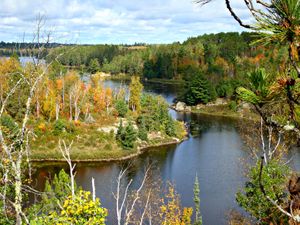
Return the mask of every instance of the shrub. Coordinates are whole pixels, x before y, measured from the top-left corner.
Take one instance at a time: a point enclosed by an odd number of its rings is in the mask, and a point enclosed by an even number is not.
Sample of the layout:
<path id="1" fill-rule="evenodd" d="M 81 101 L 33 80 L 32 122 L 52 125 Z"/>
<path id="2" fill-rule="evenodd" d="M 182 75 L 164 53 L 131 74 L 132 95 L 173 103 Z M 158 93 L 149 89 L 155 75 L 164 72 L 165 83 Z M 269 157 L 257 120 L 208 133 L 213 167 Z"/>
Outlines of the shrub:
<path id="1" fill-rule="evenodd" d="M 117 111 L 119 116 L 121 117 L 125 117 L 129 109 L 128 110 L 128 106 L 126 102 L 124 101 L 126 100 L 117 100 L 115 104 L 115 108 Z"/>
<path id="2" fill-rule="evenodd" d="M 58 119 L 60 120 L 56 120 L 53 127 L 53 133 L 54 135 L 58 135 L 64 132 L 70 133 L 74 133 L 76 129 L 76 128 L 73 122 L 70 122 L 63 119 Z"/>
<path id="3" fill-rule="evenodd" d="M 96 198 L 94 202 L 91 198 L 90 192 L 80 190 L 74 197 L 70 196 L 65 200 L 59 213 L 55 211 L 51 212 L 49 216 L 42 216 L 35 219 L 30 224 L 36 225 L 40 225 L 44 224 L 47 225 L 72 224 L 77 224 L 81 225 L 85 224 L 94 225 L 105 225 L 106 218 L 108 214 L 108 210 L 102 207 L 99 198 Z"/>
<path id="4" fill-rule="evenodd" d="M 249 180 L 245 183 L 244 192 L 237 192 L 237 200 L 238 204 L 242 207 L 255 218 L 262 222 L 261 224 L 268 224 L 272 223 L 279 224 L 288 224 L 283 222 L 286 218 L 270 201 L 266 199 L 265 195 L 261 191 L 259 179 L 260 169 L 260 162 L 258 161 L 256 165 L 251 168 L 249 175 Z M 280 203 L 284 202 L 286 195 L 286 186 L 289 169 L 286 165 L 284 165 L 280 162 L 274 160 L 265 165 L 262 171 L 261 183 L 263 183 L 266 194 L 275 201 L 277 201 Z"/>
<path id="5" fill-rule="evenodd" d="M 13 118 L 8 115 L 4 115 L 0 118 L 0 122 L 1 126 L 3 126 L 7 128 L 11 131 L 15 131 L 18 127 L 17 123 L 13 120 Z"/>
<path id="6" fill-rule="evenodd" d="M 53 134 L 56 135 L 60 134 L 65 131 L 66 131 L 67 122 L 65 120 L 59 119 L 55 121 L 53 129 Z"/>
<path id="7" fill-rule="evenodd" d="M 172 116 L 169 116 L 167 121 L 165 125 L 165 131 L 168 136 L 174 136 L 176 135 L 175 130 L 175 125 L 174 120 L 170 117 Z"/>
<path id="8" fill-rule="evenodd" d="M 236 112 L 237 110 L 237 105 L 236 101 L 232 101 L 229 103 L 229 107 L 231 110 Z"/>
<path id="9" fill-rule="evenodd" d="M 3 115 L 0 119 L 0 125 L 2 126 L 4 135 L 9 135 L 13 138 L 14 138 L 18 129 L 18 125 L 14 120 L 13 118 L 8 115 Z"/>

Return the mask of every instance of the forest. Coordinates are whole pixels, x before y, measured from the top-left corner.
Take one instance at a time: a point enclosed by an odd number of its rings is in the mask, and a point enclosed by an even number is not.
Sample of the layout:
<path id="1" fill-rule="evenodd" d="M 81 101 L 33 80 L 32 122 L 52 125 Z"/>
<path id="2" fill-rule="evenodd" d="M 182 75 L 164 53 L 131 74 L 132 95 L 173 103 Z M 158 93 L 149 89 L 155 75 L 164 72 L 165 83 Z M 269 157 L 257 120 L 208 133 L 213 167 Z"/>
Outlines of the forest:
<path id="1" fill-rule="evenodd" d="M 58 60 L 62 65 L 70 67 L 75 67 L 82 71 L 87 71 L 93 73 L 100 71 L 114 75 L 123 74 L 130 76 L 137 75 L 146 80 L 158 80 L 183 81 L 189 87 L 189 81 L 193 80 L 194 74 L 202 74 L 201 79 L 206 85 L 209 93 L 208 100 L 212 100 L 216 97 L 226 97 L 230 98 L 234 95 L 234 91 L 237 87 L 248 83 L 246 74 L 258 68 L 266 68 L 272 73 L 285 70 L 286 61 L 288 60 L 286 47 L 274 44 L 267 46 L 260 44 L 254 44 L 258 38 L 258 34 L 253 32 L 228 32 L 230 33 L 207 34 L 188 39 L 182 43 L 176 43 L 164 45 L 120 46 L 82 46 L 78 47 L 73 50 L 69 47 L 59 47 L 51 50 L 48 59 L 49 62 L 56 56 L 65 51 L 69 53 L 62 55 Z M 183 95 L 181 100 L 185 100 L 188 104 L 192 105 L 203 102 L 207 104 L 207 100 L 190 100 Z"/>
<path id="2" fill-rule="evenodd" d="M 228 218 L 228 224 L 296 225 L 300 223 L 300 178 L 296 167 L 290 163 L 293 159 L 289 153 L 293 151 L 299 152 L 300 124 L 300 6 L 299 0 L 243 1 L 253 20 L 244 20 L 235 13 L 232 1 L 224 0 L 228 12 L 239 25 L 252 32 L 207 34 L 188 39 L 182 43 L 165 44 L 107 45 L 80 45 L 60 46 L 35 43 L 26 51 L 34 60 L 22 66 L 20 60 L 21 51 L 3 52 L 11 57 L 0 58 L 0 224 L 65 225 L 106 224 L 110 218 L 117 224 L 201 225 L 206 221 L 215 221 L 217 207 L 227 203 L 227 193 L 234 189 L 234 198 L 238 207 Z M 141 81 L 177 81 L 184 91 L 175 101 L 182 100 L 190 106 L 210 107 L 217 97 L 248 105 L 250 111 L 255 117 L 237 117 L 234 126 L 217 125 L 221 119 L 216 117 L 209 118 L 197 113 L 173 112 L 164 97 L 144 91 L 145 87 Z M 97 169 L 97 174 L 114 171 L 107 175 L 114 185 L 104 186 L 112 192 L 111 209 L 107 208 L 97 196 L 94 175 L 86 179 L 82 186 L 77 183 L 76 176 L 83 176 L 91 170 L 92 166 L 77 166 L 76 162 L 105 163 Z M 51 178 L 41 172 L 44 179 L 43 187 L 37 190 L 33 174 L 48 162 L 61 170 Z M 193 205 L 185 206 L 172 181 L 182 170 L 181 185 L 186 188 L 193 179 L 194 185 L 190 190 L 184 189 L 183 193 L 189 197 Z M 104 85 L 103 73 L 113 79 L 121 74 L 130 80 L 126 89 L 122 85 L 114 90 Z M 212 178 L 221 182 L 212 183 L 211 177 L 205 176 L 198 180 L 199 169 L 191 171 L 201 163 L 206 165 L 205 175 L 213 171 L 220 172 Z M 234 174 L 229 171 L 232 166 L 242 174 L 242 184 L 237 191 Z M 201 200 L 201 208 L 205 214 L 200 209 L 200 185 L 204 186 L 204 206 Z M 233 154 L 235 142 L 238 144 L 242 159 Z M 209 192 L 219 185 L 227 189 L 223 192 Z M 215 0 L 198 0 L 196 4 L 208 5 Z M 190 131 L 198 121 L 197 137 Z M 14 44 L 0 43 L 3 49 L 10 49 Z M 169 175 L 161 178 L 156 172 L 160 170 Z M 159 159 L 157 164 L 150 164 L 155 157 Z M 210 129 L 205 128 L 205 122 L 211 122 Z M 208 135 L 213 138 L 207 145 Z M 172 147 L 161 150 L 165 145 Z M 230 159 L 225 166 L 226 156 Z M 91 185 L 91 192 L 85 189 Z M 98 180 L 103 182 L 105 175 Z M 36 37 L 40 36 L 38 27 Z M 141 178 L 135 183 L 135 177 Z M 61 167 L 57 162 L 65 164 Z"/>

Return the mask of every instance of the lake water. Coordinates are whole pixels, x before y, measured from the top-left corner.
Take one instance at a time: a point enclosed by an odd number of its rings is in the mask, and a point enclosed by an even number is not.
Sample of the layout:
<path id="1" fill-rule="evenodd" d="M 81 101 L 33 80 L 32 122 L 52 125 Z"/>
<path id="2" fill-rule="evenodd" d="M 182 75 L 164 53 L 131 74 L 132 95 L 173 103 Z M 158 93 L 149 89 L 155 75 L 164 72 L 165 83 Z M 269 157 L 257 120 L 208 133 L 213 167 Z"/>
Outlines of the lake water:
<path id="1" fill-rule="evenodd" d="M 37 63 L 37 58 L 33 57 L 23 56 L 24 57 L 19 57 L 20 62 L 22 66 L 24 66 L 28 63 Z M 43 59 L 41 59 L 40 62 L 41 64 L 45 64 L 45 60 Z M 3 58 L 10 58 L 8 57 L 0 57 L 0 59 Z"/>
<path id="2" fill-rule="evenodd" d="M 127 180 L 133 178 L 135 182 L 140 181 L 143 175 L 144 167 L 147 162 L 151 162 L 156 169 L 159 176 L 163 182 L 171 181 L 175 184 L 177 192 L 181 195 L 182 205 L 186 207 L 193 207 L 193 187 L 196 174 L 199 178 L 201 193 L 201 211 L 205 225 L 218 225 L 227 224 L 227 214 L 232 209 L 241 211 L 235 200 L 235 195 L 238 190 L 242 188 L 245 181 L 244 173 L 245 171 L 245 160 L 249 159 L 248 153 L 237 130 L 237 121 L 226 118 L 180 113 L 170 111 L 173 117 L 179 120 L 191 123 L 191 134 L 189 139 L 177 145 L 167 146 L 151 149 L 135 159 L 130 160 L 133 166 L 128 175 Z M 77 183 L 87 190 L 91 190 L 91 178 L 94 177 L 96 185 L 97 195 L 101 200 L 103 206 L 109 209 L 109 213 L 108 224 L 115 224 L 115 202 L 111 193 L 116 190 L 116 178 L 120 170 L 127 162 L 117 163 L 78 164 L 76 178 Z M 146 84 L 145 91 L 161 95 L 166 98 L 169 103 L 177 96 L 179 87 L 156 84 Z M 38 183 L 41 187 L 47 175 L 51 177 L 61 169 L 62 165 L 53 165 L 38 169 L 36 174 L 38 179 Z M 120 83 L 116 81 L 106 81 L 105 85 L 115 88 L 119 87 Z M 299 153 L 294 157 L 299 160 Z M 295 168 L 300 164 L 294 163 Z"/>

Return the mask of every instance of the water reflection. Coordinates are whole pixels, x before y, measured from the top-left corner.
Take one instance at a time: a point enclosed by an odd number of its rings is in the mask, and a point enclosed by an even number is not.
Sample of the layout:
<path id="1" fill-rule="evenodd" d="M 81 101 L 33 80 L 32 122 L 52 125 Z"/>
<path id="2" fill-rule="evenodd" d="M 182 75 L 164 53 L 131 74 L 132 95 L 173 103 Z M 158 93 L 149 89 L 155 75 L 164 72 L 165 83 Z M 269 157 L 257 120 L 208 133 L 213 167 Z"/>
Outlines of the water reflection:
<path id="1" fill-rule="evenodd" d="M 238 209 L 235 199 L 235 194 L 239 188 L 243 187 L 244 179 L 243 173 L 244 169 L 240 159 L 247 157 L 247 153 L 242 150 L 242 142 L 236 130 L 234 121 L 222 118 L 209 117 L 190 114 L 177 114 L 177 118 L 193 123 L 193 127 L 197 130 L 198 135 L 194 136 L 178 145 L 167 146 L 151 149 L 139 157 L 126 163 L 131 163 L 133 166 L 127 176 L 126 181 L 132 179 L 135 181 L 133 187 L 137 186 L 138 182 L 142 179 L 145 165 L 150 162 L 154 164 L 163 182 L 171 181 L 176 184 L 176 188 L 182 197 L 182 204 L 185 206 L 193 206 L 193 187 L 195 176 L 199 177 L 201 192 L 201 208 L 204 224 L 226 224 L 225 214 L 232 208 Z M 114 224 L 115 212 L 114 205 L 115 201 L 112 194 L 115 189 L 116 178 L 121 168 L 124 167 L 124 163 L 113 163 L 109 164 L 96 164 L 92 165 L 82 164 L 78 164 L 76 179 L 79 185 L 83 186 L 84 189 L 91 190 L 91 178 L 94 177 L 96 181 L 97 196 L 101 198 L 102 204 L 110 210 L 109 224 Z M 40 169 L 39 174 L 43 174 L 47 171 L 52 173 L 59 170 L 60 166 L 44 168 Z"/>

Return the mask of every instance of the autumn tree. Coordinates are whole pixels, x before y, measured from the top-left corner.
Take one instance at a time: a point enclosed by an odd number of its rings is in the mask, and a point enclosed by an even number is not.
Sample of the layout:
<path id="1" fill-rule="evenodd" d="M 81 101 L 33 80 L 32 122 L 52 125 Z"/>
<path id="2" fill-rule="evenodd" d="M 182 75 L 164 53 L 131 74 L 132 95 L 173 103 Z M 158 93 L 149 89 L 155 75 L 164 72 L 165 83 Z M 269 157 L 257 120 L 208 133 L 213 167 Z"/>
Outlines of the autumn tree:
<path id="1" fill-rule="evenodd" d="M 160 215 L 162 223 L 160 224 L 165 225 L 179 225 L 177 224 L 184 225 L 192 225 L 191 218 L 193 212 L 193 208 L 183 208 L 182 210 L 180 203 L 180 199 L 179 195 L 175 192 L 174 187 L 170 184 L 169 183 L 168 191 L 166 195 L 166 200 L 162 200 L 162 205 L 161 203 L 160 210 L 161 210 Z"/>
<path id="2" fill-rule="evenodd" d="M 140 112 L 141 106 L 140 100 L 142 91 L 143 90 L 143 86 L 140 81 L 140 77 L 134 76 L 131 78 L 131 82 L 129 88 L 130 93 L 129 104 L 130 109 L 135 112 Z"/>

